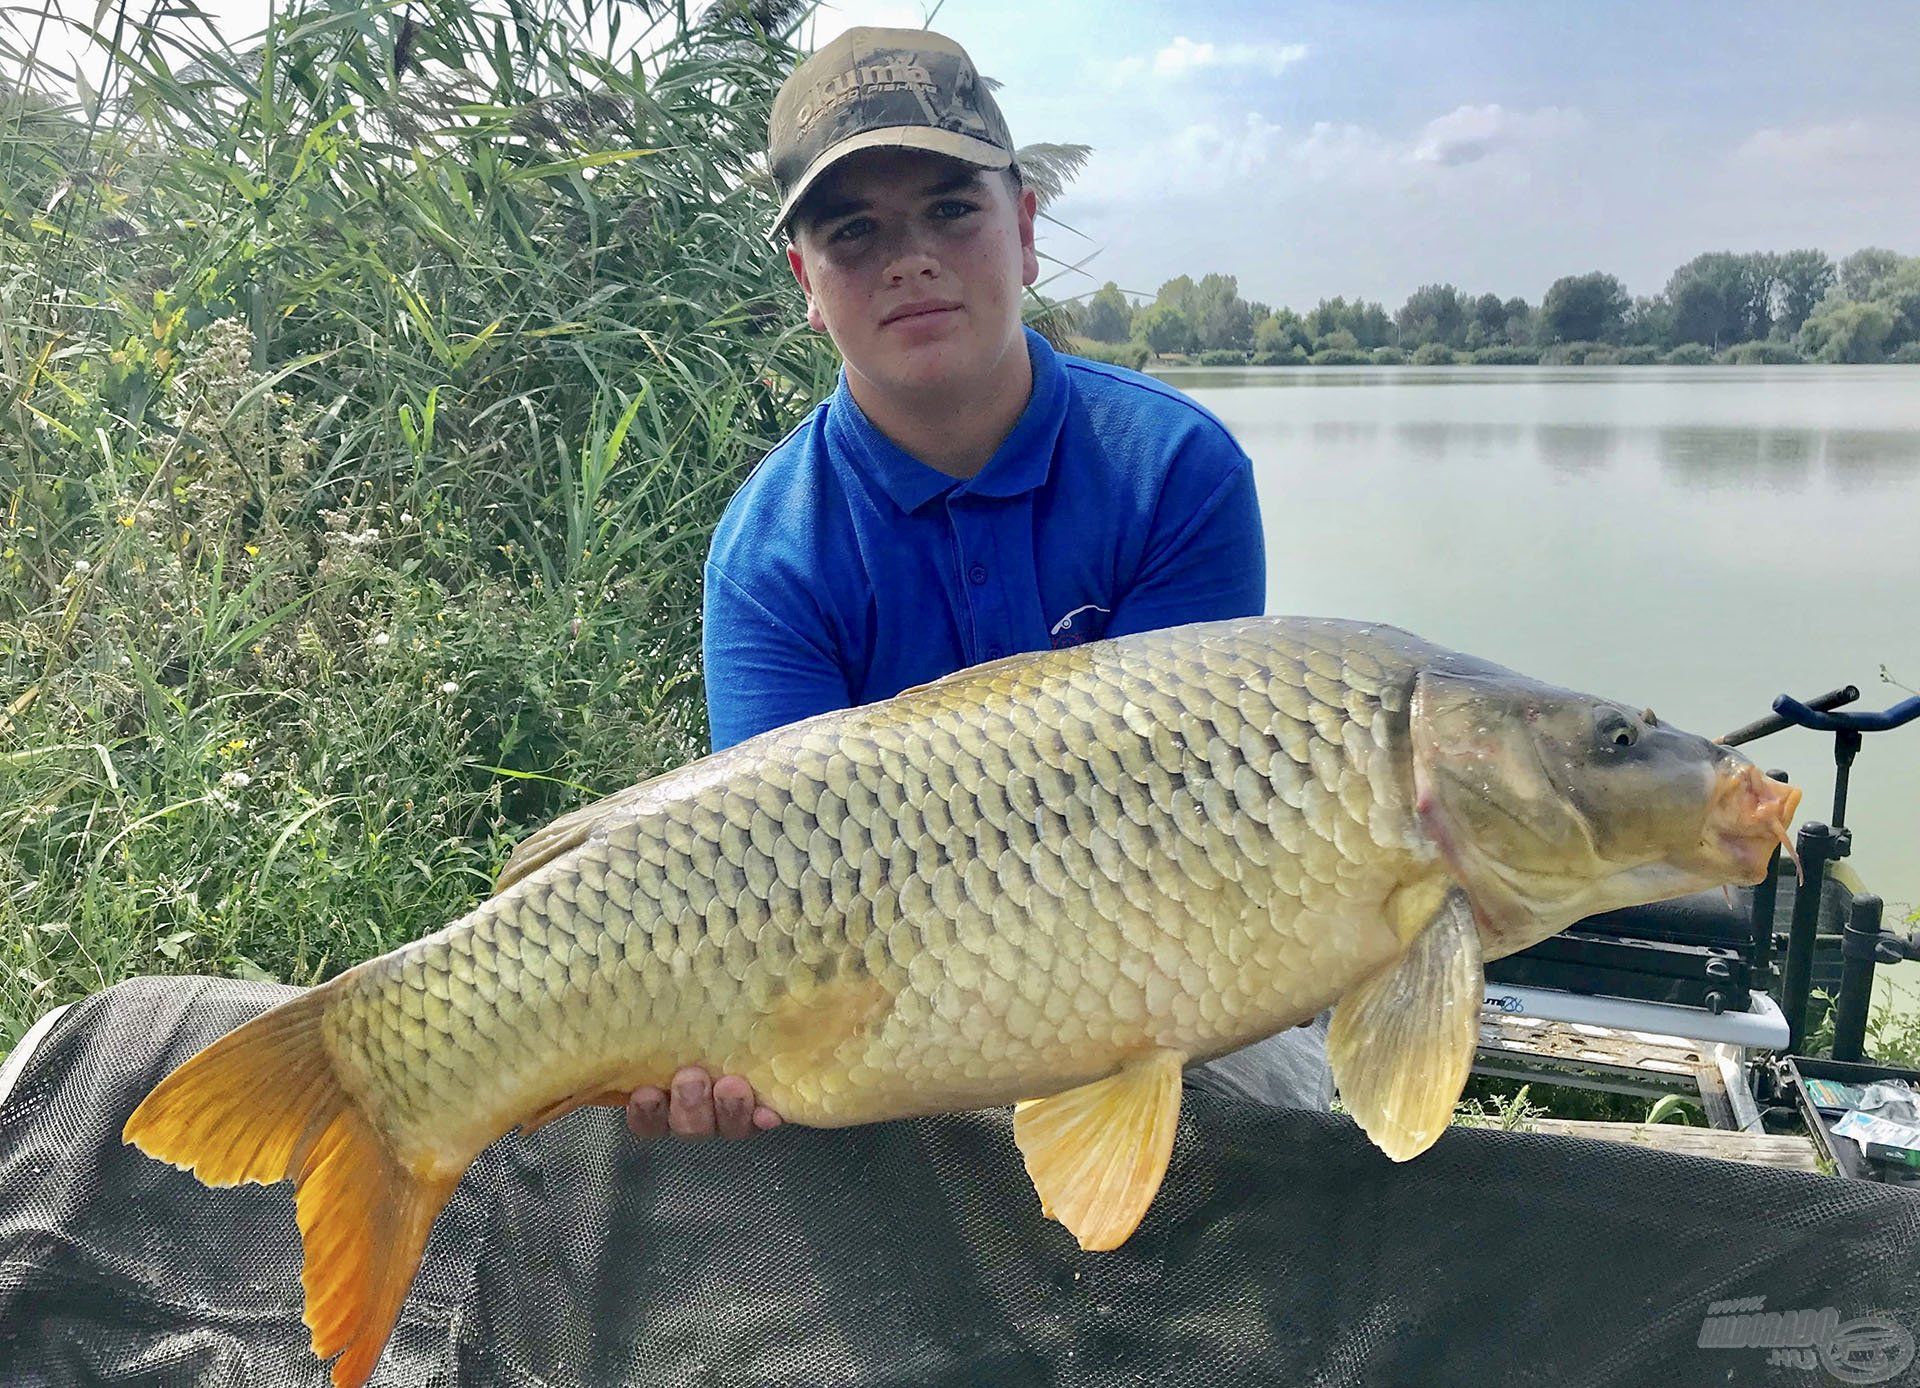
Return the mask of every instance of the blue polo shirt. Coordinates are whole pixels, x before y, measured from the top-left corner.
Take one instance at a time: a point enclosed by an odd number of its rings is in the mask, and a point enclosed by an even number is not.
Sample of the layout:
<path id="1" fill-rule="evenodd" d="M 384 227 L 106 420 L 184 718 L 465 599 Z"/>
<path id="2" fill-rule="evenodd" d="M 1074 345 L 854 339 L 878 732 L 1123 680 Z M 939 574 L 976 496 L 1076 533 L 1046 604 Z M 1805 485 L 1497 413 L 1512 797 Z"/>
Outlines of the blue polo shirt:
<path id="1" fill-rule="evenodd" d="M 1055 352 L 1039 333 L 1025 330 L 1033 377 L 1031 398 L 1012 431 L 976 477 L 957 480 L 915 459 L 874 427 L 855 402 L 845 380 L 760 462 L 727 507 L 705 565 L 704 635 L 705 676 L 714 750 L 816 713 L 874 701 L 973 664 L 1011 654 L 1198 621 L 1260 613 L 1266 596 L 1263 538 L 1250 461 L 1214 415 L 1177 391 L 1142 374 Z"/>

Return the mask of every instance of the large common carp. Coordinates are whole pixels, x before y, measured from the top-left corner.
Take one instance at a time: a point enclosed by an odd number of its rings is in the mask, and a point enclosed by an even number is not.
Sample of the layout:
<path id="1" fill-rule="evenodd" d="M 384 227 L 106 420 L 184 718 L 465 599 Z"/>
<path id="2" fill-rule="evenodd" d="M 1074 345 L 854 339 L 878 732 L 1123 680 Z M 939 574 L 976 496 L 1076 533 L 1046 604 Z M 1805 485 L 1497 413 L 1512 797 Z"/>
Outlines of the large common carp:
<path id="1" fill-rule="evenodd" d="M 1418 1155 L 1443 1132 L 1471 1066 L 1486 962 L 1598 912 L 1763 876 L 1799 797 L 1734 752 L 1628 706 L 1548 686 L 1384 626 L 1298 618 L 1254 618 L 1197 625 L 997 660 L 878 702 L 777 729 L 565 816 L 519 847 L 492 897 L 443 930 L 364 963 L 252 1020 L 193 1057 L 154 1089 L 126 1123 L 126 1140 L 214 1185 L 294 1179 L 311 1343 L 343 1387 L 367 1380 L 398 1314 L 435 1218 L 475 1155 L 503 1133 L 667 1081 L 685 1063 L 746 1077 L 762 1100 L 793 1122 L 831 1127 L 1017 1102 L 1015 1137 L 1044 1208 L 1089 1248 L 1117 1247 L 1142 1219 L 1169 1162 L 1184 1068 L 1336 1008 L 1328 1044 L 1336 1082 L 1356 1122 L 1395 1161 Z"/>

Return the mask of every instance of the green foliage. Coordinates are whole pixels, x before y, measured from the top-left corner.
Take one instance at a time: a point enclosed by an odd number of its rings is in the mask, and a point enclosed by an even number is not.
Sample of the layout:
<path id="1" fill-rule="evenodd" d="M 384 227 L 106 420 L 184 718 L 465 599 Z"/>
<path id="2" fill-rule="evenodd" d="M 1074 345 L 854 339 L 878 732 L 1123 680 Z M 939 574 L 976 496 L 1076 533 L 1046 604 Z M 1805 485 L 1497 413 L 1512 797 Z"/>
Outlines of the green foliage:
<path id="1" fill-rule="evenodd" d="M 1649 1124 L 1673 1122 L 1683 1126 L 1706 1127 L 1704 1112 L 1700 1105 L 1679 1095 L 1668 1094 L 1655 1101 L 1648 1111 L 1644 1121 Z"/>
<path id="2" fill-rule="evenodd" d="M 1198 363 L 1203 366 L 1238 366 L 1248 364 L 1250 353 L 1242 351 L 1215 349 L 1201 352 Z"/>
<path id="3" fill-rule="evenodd" d="M 1179 308 L 1166 302 L 1157 302 L 1135 313 L 1133 324 L 1134 339 L 1145 344 L 1155 357 L 1171 353 L 1180 353 L 1192 350 L 1193 332 L 1188 316 Z"/>
<path id="4" fill-rule="evenodd" d="M 1371 364 L 1378 366 L 1397 366 L 1407 364 L 1407 354 L 1395 347 L 1378 347 L 1370 355 Z"/>
<path id="5" fill-rule="evenodd" d="M 1539 358 L 1541 364 L 1554 366 L 1596 364 L 1607 364 L 1617 360 L 1614 350 L 1609 344 L 1590 341 L 1557 342 L 1542 349 Z"/>
<path id="6" fill-rule="evenodd" d="M 1250 351 L 1256 347 L 1253 307 L 1239 297 L 1235 276 L 1209 273 L 1196 282 L 1185 274 L 1162 284 L 1150 309 L 1163 310 L 1148 324 L 1143 324 L 1143 315 L 1135 314 L 1132 335 L 1153 345 L 1156 325 L 1161 341 L 1170 345 L 1152 347 L 1156 354 L 1165 352 Z M 1187 327 L 1185 339 L 1176 340 L 1171 314 Z"/>
<path id="7" fill-rule="evenodd" d="M 1691 366 L 1713 364 L 1714 358 L 1713 352 L 1701 343 L 1684 343 L 1666 354 L 1663 360 L 1665 364 Z"/>
<path id="8" fill-rule="evenodd" d="M 1459 292 L 1452 284 L 1431 284 L 1418 287 L 1393 318 L 1399 333 L 1399 344 L 1405 347 L 1436 343 L 1457 347 L 1465 345 L 1467 329 L 1467 309 Z"/>
<path id="9" fill-rule="evenodd" d="M 1411 359 L 1413 365 L 1422 367 L 1454 364 L 1456 358 L 1453 349 L 1443 343 L 1434 341 L 1424 343 L 1413 352 Z"/>
<path id="10" fill-rule="evenodd" d="M 1624 316 L 1621 341 L 1629 347 L 1643 347 L 1654 349 L 1656 355 L 1673 343 L 1673 318 L 1671 306 L 1664 296 L 1643 297 L 1636 297 Z"/>
<path id="11" fill-rule="evenodd" d="M 1907 260 L 1880 281 L 1873 301 L 1885 307 L 1893 314 L 1894 322 L 1886 343 L 1888 350 L 1895 351 L 1908 344 L 1920 340 L 1920 256 Z"/>
<path id="12" fill-rule="evenodd" d="M 1540 359 L 1540 352 L 1530 347 L 1508 346 L 1490 346 L 1475 351 L 1470 358 L 1475 365 L 1536 365 Z"/>
<path id="13" fill-rule="evenodd" d="M 1887 357 L 1889 362 L 1900 364 L 1920 364 L 1920 341 L 1910 341 Z"/>
<path id="14" fill-rule="evenodd" d="M 1354 349 L 1338 348 L 1331 348 L 1315 352 L 1308 360 L 1315 366 L 1353 366 L 1370 364 L 1369 354 Z"/>
<path id="15" fill-rule="evenodd" d="M 1185 337 L 1163 324 L 1161 352 L 1248 351 L 1256 364 L 1351 364 L 1355 353 L 1384 365 L 1416 360 L 1417 349 L 1434 342 L 1452 349 L 1453 359 L 1500 364 L 1649 364 L 1664 360 L 1676 345 L 1696 341 L 1731 364 L 1766 364 L 1793 360 L 1791 342 L 1824 312 L 1848 300 L 1851 285 L 1893 315 L 1879 349 L 1891 357 L 1920 336 L 1920 260 L 1877 249 L 1858 252 L 1837 268 L 1822 250 L 1801 249 L 1778 253 L 1709 252 L 1676 269 L 1664 293 L 1632 299 L 1616 277 L 1601 272 L 1563 277 L 1552 284 L 1537 311 L 1523 298 L 1463 294 L 1451 283 L 1422 284 L 1390 318 L 1379 303 L 1339 296 L 1321 299 L 1306 313 L 1241 301 L 1231 275 L 1179 276 L 1161 285 L 1154 304 L 1182 315 L 1189 331 Z M 1841 318 L 1846 350 L 1859 360 L 1866 346 L 1851 318 Z M 1812 330 L 1823 345 L 1834 335 L 1835 322 L 1821 320 Z M 1116 317 L 1124 301 L 1110 284 L 1104 288 Z M 1147 341 L 1137 316 L 1131 335 Z M 1801 359 L 1815 355 L 1801 342 Z"/>
<path id="16" fill-rule="evenodd" d="M 1767 337 L 1772 327 L 1771 307 L 1779 258 L 1765 253 L 1710 252 L 1699 256 L 1674 272 L 1664 292 L 1671 309 L 1673 342 L 1700 342 L 1716 350 L 1728 344 Z"/>
<path id="17" fill-rule="evenodd" d="M 1258 355 L 1290 355 L 1293 350 L 1298 350 L 1303 359 L 1312 344 L 1312 338 L 1303 320 L 1291 310 L 1284 308 L 1259 321 L 1254 332 L 1254 348 Z"/>
<path id="18" fill-rule="evenodd" d="M 1827 254 L 1816 249 L 1803 249 L 1786 252 L 1775 259 L 1774 268 L 1775 299 L 1779 311 L 1772 324 L 1772 331 L 1780 337 L 1790 339 L 1839 280 L 1837 271 Z"/>
<path id="19" fill-rule="evenodd" d="M 1207 274 L 1196 285 L 1187 311 L 1193 326 L 1196 347 L 1202 351 L 1250 351 L 1253 346 L 1253 328 L 1251 306 L 1238 296 L 1237 280 L 1231 275 Z"/>
<path id="20" fill-rule="evenodd" d="M 1871 1005 L 1863 1038 L 1862 1051 L 1869 1060 L 1911 1068 L 1920 1068 L 1920 996 L 1888 979 L 1883 996 Z M 1805 1054 L 1831 1056 L 1835 1029 L 1835 999 L 1823 989 L 1813 989 L 1811 996 L 1814 1006 L 1810 1014 L 1818 1019 L 1807 1035 Z"/>
<path id="21" fill-rule="evenodd" d="M 1460 1108 L 1472 1107 L 1497 1112 L 1522 1107 L 1526 1116 L 1519 1126 L 1530 1127 L 1534 1119 L 1546 1117 L 1579 1121 L 1618 1122 L 1643 1122 L 1648 1114 L 1648 1099 L 1569 1085 L 1532 1083 L 1515 1086 L 1515 1080 L 1473 1073 L 1464 1086 Z"/>
<path id="22" fill-rule="evenodd" d="M 1827 363 L 1872 363 L 1880 360 L 1898 321 L 1893 308 L 1879 301 L 1859 302 L 1829 298 L 1807 321 L 1799 334 L 1798 345 L 1808 357 Z"/>
<path id="23" fill-rule="evenodd" d="M 1767 340 L 1741 343 L 1729 348 L 1721 354 L 1719 360 L 1726 364 L 1745 365 L 1790 365 L 1803 363 L 1804 358 L 1790 346 L 1784 343 Z"/>
<path id="24" fill-rule="evenodd" d="M 1132 308 L 1113 281 L 1108 281 L 1088 301 L 1080 317 L 1080 332 L 1093 341 L 1112 344 L 1125 343 L 1131 335 Z"/>
<path id="25" fill-rule="evenodd" d="M 1083 339 L 1071 345 L 1073 352 L 1090 360 L 1126 367 L 1137 371 L 1143 369 L 1149 359 L 1150 351 L 1145 343 L 1137 341 L 1117 343 L 1106 343 Z"/>
<path id="26" fill-rule="evenodd" d="M 1322 300 L 1300 321 L 1304 331 L 1302 343 L 1317 343 L 1345 350 L 1370 349 L 1387 344 L 1394 334 L 1393 324 L 1379 303 L 1360 300 L 1348 303 L 1343 296 Z M 1351 340 L 1334 343 L 1326 340 L 1340 334 Z"/>
<path id="27" fill-rule="evenodd" d="M 1538 333 L 1542 342 L 1619 342 L 1631 300 L 1617 278 L 1610 274 L 1597 272 L 1560 278 L 1549 287 L 1540 307 Z"/>
<path id="28" fill-rule="evenodd" d="M 826 341 L 808 332 L 784 259 L 758 235 L 774 204 L 755 168 L 774 87 L 797 55 L 739 6 L 613 38 L 632 11 L 595 0 L 416 0 L 414 63 L 400 80 L 392 69 L 399 14 L 309 2 L 278 12 L 259 51 L 130 24 L 92 109 L 63 106 L 57 79 L 0 101 L 0 754 L 0 1045 L 47 1007 L 142 971 L 219 971 L 306 983 L 464 913 L 529 826 L 705 750 L 697 579 L 711 525 L 747 468 L 833 380 Z"/>
<path id="29" fill-rule="evenodd" d="M 1864 248 L 1845 258 L 1840 264 L 1837 272 L 1840 291 L 1845 298 L 1863 302 L 1876 297 L 1882 281 L 1904 263 L 1906 258 L 1887 248 Z"/>
<path id="30" fill-rule="evenodd" d="M 1503 1131 L 1530 1131 L 1537 1119 L 1550 1116 L 1549 1110 L 1533 1101 L 1531 1086 L 1522 1084 L 1514 1093 L 1491 1092 L 1475 1097 L 1464 1097 L 1456 1106 L 1450 1122 L 1457 1126 L 1493 1129 Z"/>

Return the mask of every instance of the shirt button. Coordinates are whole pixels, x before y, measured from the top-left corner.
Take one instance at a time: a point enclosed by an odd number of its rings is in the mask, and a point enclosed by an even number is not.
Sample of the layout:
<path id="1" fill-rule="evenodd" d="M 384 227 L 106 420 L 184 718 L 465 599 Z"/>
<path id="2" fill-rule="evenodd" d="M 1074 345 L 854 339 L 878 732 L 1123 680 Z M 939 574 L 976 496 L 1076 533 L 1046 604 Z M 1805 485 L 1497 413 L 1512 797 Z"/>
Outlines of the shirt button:
<path id="1" fill-rule="evenodd" d="M 977 586 L 985 584 L 988 576 L 984 566 L 976 563 L 968 570 L 968 576 L 971 583 Z"/>

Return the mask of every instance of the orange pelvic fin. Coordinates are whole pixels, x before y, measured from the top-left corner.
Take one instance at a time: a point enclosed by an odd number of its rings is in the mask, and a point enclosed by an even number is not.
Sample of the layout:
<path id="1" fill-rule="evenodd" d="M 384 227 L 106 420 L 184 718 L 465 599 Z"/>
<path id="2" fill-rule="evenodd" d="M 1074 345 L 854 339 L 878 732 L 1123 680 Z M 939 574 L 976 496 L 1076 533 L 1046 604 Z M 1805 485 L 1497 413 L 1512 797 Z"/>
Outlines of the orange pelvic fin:
<path id="1" fill-rule="evenodd" d="M 1085 1250 L 1117 1249 L 1134 1231 L 1157 1193 L 1169 1162 L 1180 1109 L 1183 1056 L 1160 1048 L 1127 1063 L 1113 1076 L 1047 1098 L 1015 1105 L 1014 1136 L 1047 1217 L 1060 1221 Z"/>
<path id="2" fill-rule="evenodd" d="M 400 1163 L 339 1082 L 323 1042 L 321 1026 L 329 991 L 323 987 L 302 995 L 250 1021 L 192 1057 L 151 1092 L 126 1123 L 122 1139 L 215 1187 L 293 1179 L 304 1254 L 305 1319 L 317 1357 L 340 1356 L 331 1369 L 335 1388 L 359 1388 L 371 1376 L 419 1265 L 431 1226 L 453 1191 L 459 1175 L 425 1176 Z"/>

